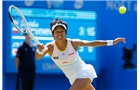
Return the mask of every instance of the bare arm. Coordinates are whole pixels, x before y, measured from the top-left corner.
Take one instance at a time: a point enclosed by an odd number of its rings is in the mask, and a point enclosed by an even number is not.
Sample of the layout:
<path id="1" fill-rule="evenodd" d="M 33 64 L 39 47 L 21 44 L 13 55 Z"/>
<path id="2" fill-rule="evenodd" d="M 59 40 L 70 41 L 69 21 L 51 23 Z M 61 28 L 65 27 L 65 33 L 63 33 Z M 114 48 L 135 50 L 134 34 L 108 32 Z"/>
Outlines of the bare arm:
<path id="1" fill-rule="evenodd" d="M 110 41 L 108 40 L 99 40 L 91 41 L 81 40 L 77 40 L 73 42 L 77 45 L 75 46 L 89 46 L 93 47 L 102 46 L 107 46 Z M 121 41 L 125 43 L 125 41 L 126 43 L 125 38 L 117 38 L 114 40 L 112 40 L 112 45 L 114 45 Z"/>
<path id="2" fill-rule="evenodd" d="M 19 58 L 17 56 L 15 59 L 15 65 L 17 70 L 18 70 L 19 64 Z"/>

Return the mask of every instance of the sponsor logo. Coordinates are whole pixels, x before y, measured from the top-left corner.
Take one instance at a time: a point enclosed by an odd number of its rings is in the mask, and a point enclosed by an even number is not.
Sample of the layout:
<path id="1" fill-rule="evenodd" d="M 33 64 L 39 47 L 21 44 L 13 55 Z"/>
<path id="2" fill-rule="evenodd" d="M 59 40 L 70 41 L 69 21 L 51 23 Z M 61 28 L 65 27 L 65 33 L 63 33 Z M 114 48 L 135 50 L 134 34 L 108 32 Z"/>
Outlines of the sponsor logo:
<path id="1" fill-rule="evenodd" d="M 75 54 L 73 53 L 75 52 L 68 54 L 68 56 Z"/>
<path id="2" fill-rule="evenodd" d="M 52 58 L 54 59 L 59 59 L 59 57 L 57 56 L 55 57 Z"/>
<path id="3" fill-rule="evenodd" d="M 64 64 L 65 64 L 69 62 L 65 61 L 63 62 L 61 63 Z"/>
<path id="4" fill-rule="evenodd" d="M 65 53 L 61 54 L 64 55 L 65 55 Z"/>

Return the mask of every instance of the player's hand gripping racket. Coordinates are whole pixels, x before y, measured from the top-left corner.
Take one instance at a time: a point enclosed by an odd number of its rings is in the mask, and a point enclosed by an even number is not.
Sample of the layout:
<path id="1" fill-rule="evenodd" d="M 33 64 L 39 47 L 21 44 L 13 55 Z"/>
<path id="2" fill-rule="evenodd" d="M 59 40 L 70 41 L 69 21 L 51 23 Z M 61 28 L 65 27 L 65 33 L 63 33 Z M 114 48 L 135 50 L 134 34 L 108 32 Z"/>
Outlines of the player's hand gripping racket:
<path id="1" fill-rule="evenodd" d="M 16 6 L 12 5 L 9 7 L 9 8 L 8 12 L 10 20 L 14 26 L 20 33 L 28 35 L 32 40 L 34 40 L 37 45 L 41 44 L 40 43 L 35 37 L 32 32 L 23 14 L 22 13 Z M 25 11 L 24 13 L 26 13 Z"/>

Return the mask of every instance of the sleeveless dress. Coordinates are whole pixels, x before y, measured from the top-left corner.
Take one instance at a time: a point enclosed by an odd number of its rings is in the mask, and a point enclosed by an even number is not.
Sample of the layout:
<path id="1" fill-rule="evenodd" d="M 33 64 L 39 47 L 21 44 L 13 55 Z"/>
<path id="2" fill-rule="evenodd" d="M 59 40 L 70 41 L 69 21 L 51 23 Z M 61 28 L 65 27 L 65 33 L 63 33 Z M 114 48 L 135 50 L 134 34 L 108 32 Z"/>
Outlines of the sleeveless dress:
<path id="1" fill-rule="evenodd" d="M 93 66 L 89 64 L 86 64 L 80 57 L 78 53 L 73 47 L 71 43 L 71 40 L 68 40 L 67 43 L 66 49 L 64 51 L 60 51 L 57 46 L 56 47 L 55 41 L 51 43 L 54 45 L 54 49 L 51 57 L 55 64 L 62 70 L 65 75 L 69 80 L 71 85 L 72 85 L 77 78 L 89 78 L 91 81 L 92 82 L 94 78 L 97 78 L 97 75 Z"/>

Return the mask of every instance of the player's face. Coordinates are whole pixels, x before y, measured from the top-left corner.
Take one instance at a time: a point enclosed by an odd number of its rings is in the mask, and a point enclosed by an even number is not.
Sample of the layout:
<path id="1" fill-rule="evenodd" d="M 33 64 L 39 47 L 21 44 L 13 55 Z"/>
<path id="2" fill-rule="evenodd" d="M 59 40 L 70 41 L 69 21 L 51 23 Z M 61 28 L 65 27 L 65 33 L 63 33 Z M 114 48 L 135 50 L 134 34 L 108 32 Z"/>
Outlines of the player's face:
<path id="1" fill-rule="evenodd" d="M 66 38 L 66 34 L 65 29 L 61 26 L 57 26 L 54 31 L 53 36 L 54 34 L 54 39 L 58 41 L 64 40 Z"/>

